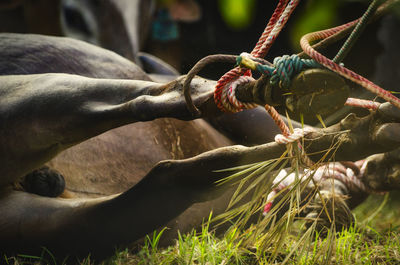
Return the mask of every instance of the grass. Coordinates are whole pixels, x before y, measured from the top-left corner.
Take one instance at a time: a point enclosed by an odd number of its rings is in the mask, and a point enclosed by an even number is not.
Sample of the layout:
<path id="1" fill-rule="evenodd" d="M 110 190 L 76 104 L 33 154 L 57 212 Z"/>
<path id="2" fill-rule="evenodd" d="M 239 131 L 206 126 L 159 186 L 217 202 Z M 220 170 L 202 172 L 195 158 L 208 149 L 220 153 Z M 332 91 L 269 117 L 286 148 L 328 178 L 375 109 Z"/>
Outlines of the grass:
<path id="1" fill-rule="evenodd" d="M 317 236 L 315 240 L 301 246 L 298 245 L 298 238 L 290 235 L 285 241 L 278 255 L 272 260 L 269 252 L 258 252 L 256 248 L 247 248 L 243 246 L 241 241 L 236 240 L 241 237 L 238 230 L 234 229 L 229 231 L 222 237 L 216 237 L 213 232 L 208 230 L 208 226 L 204 225 L 202 231 L 198 232 L 194 230 L 188 234 L 179 236 L 175 245 L 164 249 L 153 248 L 150 239 L 138 254 L 130 254 L 127 250 L 119 253 L 103 264 L 229 264 L 305 264 L 398 264 L 400 260 L 400 235 L 398 230 L 381 233 L 372 229 L 368 230 L 354 227 L 323 239 Z"/>
<path id="2" fill-rule="evenodd" d="M 354 212 L 357 221 L 355 226 L 337 233 L 328 233 L 326 237 L 321 237 L 317 234 L 310 234 L 312 230 L 307 230 L 302 221 L 295 222 L 292 228 L 283 241 L 275 241 L 280 243 L 278 251 L 271 247 L 264 248 L 260 247 L 265 239 L 269 236 L 275 236 L 267 229 L 254 240 L 254 236 L 246 232 L 250 230 L 242 230 L 236 227 L 232 227 L 223 236 L 217 237 L 210 227 L 210 220 L 204 223 L 200 231 L 194 230 L 187 234 L 179 235 L 175 244 L 167 248 L 159 248 L 158 244 L 163 232 L 148 235 L 143 246 L 139 252 L 133 253 L 128 250 L 119 251 L 112 257 L 102 262 L 102 264 L 203 264 L 211 265 L 216 264 L 298 264 L 302 265 L 317 264 L 399 264 L 400 260 L 400 209 L 400 192 L 394 192 L 387 196 L 373 195 L 364 203 L 357 208 Z M 39 257 L 25 256 L 13 257 L 2 260 L 9 262 L 5 264 L 56 264 L 49 253 L 44 250 L 43 256 Z M 88 256 L 81 264 L 95 264 Z M 253 240 L 251 245 L 248 241 L 249 237 Z"/>
<path id="3" fill-rule="evenodd" d="M 137 254 L 130 254 L 127 250 L 106 261 L 105 264 L 217 264 L 301 264 L 305 265 L 312 264 L 400 264 L 400 221 L 396 216 L 400 210 L 399 193 L 393 193 L 386 204 L 381 208 L 384 197 L 380 196 L 373 196 L 354 211 L 358 221 L 356 225 L 348 229 L 335 234 L 330 233 L 325 237 L 320 237 L 317 233 L 306 243 L 300 238 L 307 237 L 301 224 L 294 224 L 296 230 L 304 233 L 290 233 L 282 243 L 277 255 L 272 255 L 274 249 L 259 250 L 257 246 L 261 242 L 254 242 L 253 246 L 245 245 L 246 237 L 239 229 L 233 227 L 223 236 L 217 238 L 209 226 L 209 222 L 204 224 L 201 231 L 194 230 L 186 235 L 179 235 L 175 245 L 162 249 L 157 249 L 157 236 L 148 237 L 143 248 Z M 372 214 L 376 218 L 368 219 Z M 268 235 L 268 229 L 264 233 Z M 380 208 L 379 212 L 375 211 Z"/>

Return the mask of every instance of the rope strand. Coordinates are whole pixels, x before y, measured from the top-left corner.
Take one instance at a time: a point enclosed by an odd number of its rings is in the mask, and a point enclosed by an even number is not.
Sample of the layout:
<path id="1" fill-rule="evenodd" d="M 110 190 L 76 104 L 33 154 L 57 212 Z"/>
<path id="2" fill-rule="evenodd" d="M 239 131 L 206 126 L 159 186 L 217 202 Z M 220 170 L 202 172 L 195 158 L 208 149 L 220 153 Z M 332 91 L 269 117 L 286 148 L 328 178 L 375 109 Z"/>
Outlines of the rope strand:
<path id="1" fill-rule="evenodd" d="M 290 2 L 287 0 L 280 0 L 262 35 L 251 53 L 252 56 L 257 57 L 265 57 L 270 47 L 271 47 L 279 33 L 286 23 L 289 17 L 299 3 L 299 0 L 291 0 Z M 250 71 L 240 68 L 236 67 L 223 75 L 218 81 L 215 90 L 214 95 L 214 99 L 217 106 L 222 110 L 227 112 L 231 112 L 232 108 L 229 107 L 227 108 L 224 107 L 225 97 L 227 97 L 225 86 L 229 83 L 233 81 L 243 74 L 248 76 L 252 74 Z M 239 109 L 239 111 L 243 109 Z"/>
<path id="2" fill-rule="evenodd" d="M 331 60 L 324 56 L 320 53 L 316 51 L 311 47 L 310 42 L 317 40 L 323 39 L 330 36 L 346 27 L 347 24 L 340 26 L 330 29 L 307 34 L 302 37 L 300 41 L 300 44 L 303 50 L 307 54 L 313 59 L 322 65 L 340 75 L 362 86 L 371 92 L 381 97 L 394 105 L 398 108 L 400 108 L 400 100 L 389 92 L 378 86 L 367 79 L 344 67 L 335 63 Z"/>
<path id="3" fill-rule="evenodd" d="M 301 182 L 306 180 L 310 175 L 313 179 L 313 183 L 319 183 L 324 180 L 333 179 L 342 182 L 347 188 L 347 189 L 353 193 L 376 193 L 376 191 L 369 190 L 362 181 L 363 175 L 363 171 L 362 169 L 366 163 L 362 160 L 352 163 L 357 169 L 353 168 L 341 163 L 335 162 L 328 163 L 319 167 L 315 170 L 310 170 L 306 169 L 299 177 Z M 295 173 L 288 174 L 288 170 L 282 169 L 272 183 L 276 185 L 267 196 L 267 200 L 263 210 L 263 216 L 269 213 L 272 208 L 276 197 L 278 193 L 296 183 L 296 178 Z"/>
<path id="4" fill-rule="evenodd" d="M 373 14 L 374 14 L 381 2 L 386 1 L 384 0 L 373 0 L 373 1 L 369 6 L 367 10 L 358 21 L 353 31 L 352 31 L 350 35 L 340 49 L 332 61 L 336 63 L 338 63 L 342 61 L 348 53 L 355 43 L 371 19 Z"/>

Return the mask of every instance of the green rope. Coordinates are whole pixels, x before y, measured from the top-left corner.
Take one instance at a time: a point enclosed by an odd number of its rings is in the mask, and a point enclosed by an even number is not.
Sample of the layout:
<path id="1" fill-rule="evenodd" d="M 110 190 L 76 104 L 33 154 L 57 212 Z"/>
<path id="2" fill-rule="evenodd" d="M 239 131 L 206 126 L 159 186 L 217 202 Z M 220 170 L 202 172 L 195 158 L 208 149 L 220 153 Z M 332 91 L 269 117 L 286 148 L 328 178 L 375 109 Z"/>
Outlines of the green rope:
<path id="1" fill-rule="evenodd" d="M 365 28 L 372 16 L 380 5 L 381 3 L 387 1 L 385 0 L 373 0 L 366 11 L 360 19 L 356 26 L 339 51 L 332 61 L 336 63 L 338 63 L 342 61 L 348 53 Z"/>
<path id="2" fill-rule="evenodd" d="M 319 68 L 321 67 L 318 63 L 311 59 L 302 59 L 298 56 L 294 54 L 290 56 L 288 55 L 284 55 L 281 57 L 275 57 L 273 63 L 275 67 L 274 67 L 270 73 L 271 74 L 270 83 L 274 85 L 279 84 L 283 88 L 289 88 L 291 81 L 292 77 L 307 68 Z M 264 69 L 269 68 L 265 64 L 262 68 Z"/>
<path id="3" fill-rule="evenodd" d="M 289 88 L 291 81 L 292 77 L 307 68 L 321 68 L 321 65 L 311 59 L 302 59 L 297 55 L 284 55 L 281 57 L 276 57 L 273 62 L 273 65 L 262 64 L 254 61 L 249 58 L 241 56 L 238 57 L 237 60 L 238 65 L 254 70 L 256 70 L 260 73 L 265 75 L 270 76 L 270 82 L 273 86 L 279 84 L 280 87 L 285 89 Z"/>

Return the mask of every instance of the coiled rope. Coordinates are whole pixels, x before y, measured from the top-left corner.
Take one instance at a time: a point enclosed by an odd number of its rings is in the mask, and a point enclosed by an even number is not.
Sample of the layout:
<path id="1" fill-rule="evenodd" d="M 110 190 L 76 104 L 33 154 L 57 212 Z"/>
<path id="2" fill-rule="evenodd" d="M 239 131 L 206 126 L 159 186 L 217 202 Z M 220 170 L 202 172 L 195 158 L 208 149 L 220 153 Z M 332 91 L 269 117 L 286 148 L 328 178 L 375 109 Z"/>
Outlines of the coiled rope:
<path id="1" fill-rule="evenodd" d="M 375 192 L 368 189 L 362 181 L 363 175 L 363 170 L 361 170 L 366 164 L 364 160 L 360 160 L 354 163 L 352 162 L 345 162 L 341 163 L 337 162 L 332 162 L 321 166 L 314 170 L 305 169 L 303 173 L 299 177 L 300 181 L 302 182 L 306 180 L 310 177 L 313 179 L 313 183 L 319 183 L 324 180 L 329 179 L 334 179 L 343 183 L 352 194 L 360 193 L 370 193 Z M 274 186 L 275 186 L 267 196 L 266 203 L 263 210 L 263 215 L 266 215 L 270 211 L 277 196 L 281 191 L 288 188 L 295 183 L 297 178 L 295 173 L 288 174 L 288 171 L 284 169 L 279 172 L 273 182 Z"/>

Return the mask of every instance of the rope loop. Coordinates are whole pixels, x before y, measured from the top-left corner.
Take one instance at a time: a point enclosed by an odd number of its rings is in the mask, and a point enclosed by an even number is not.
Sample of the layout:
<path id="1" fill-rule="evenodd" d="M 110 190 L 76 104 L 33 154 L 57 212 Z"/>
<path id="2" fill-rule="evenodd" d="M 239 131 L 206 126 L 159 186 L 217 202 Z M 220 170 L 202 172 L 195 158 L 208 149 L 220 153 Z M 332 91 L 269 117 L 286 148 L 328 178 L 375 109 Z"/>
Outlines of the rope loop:
<path id="1" fill-rule="evenodd" d="M 232 81 L 228 83 L 222 88 L 221 95 L 221 103 L 224 109 L 225 109 L 233 113 L 239 112 L 243 110 L 244 109 L 248 109 L 256 107 L 257 105 L 253 103 L 248 103 L 242 102 L 238 99 L 236 97 L 236 88 L 240 85 L 250 82 L 255 80 L 250 76 L 245 75 L 243 75 L 245 76 L 240 76 Z"/>
<path id="2" fill-rule="evenodd" d="M 343 164 L 336 162 L 332 162 L 324 164 L 313 170 L 306 169 L 299 176 L 301 183 L 309 177 L 312 177 L 314 183 L 319 183 L 324 180 L 333 179 L 342 182 L 351 193 L 351 194 L 368 193 L 376 193 L 366 187 L 362 180 L 364 173 L 362 169 L 365 165 L 364 161 L 361 160 L 354 163 L 353 162 L 349 162 L 359 169 L 357 173 L 351 168 Z M 278 193 L 296 183 L 296 173 L 288 173 L 289 171 L 285 169 L 282 169 L 275 178 L 273 182 L 274 187 L 267 196 L 265 207 L 264 205 L 263 216 L 267 215 L 271 211 Z"/>
<path id="3" fill-rule="evenodd" d="M 295 142 L 299 140 L 308 134 L 315 131 L 316 130 L 311 127 L 306 127 L 302 128 L 294 128 L 294 130 L 292 134 L 286 136 L 281 134 L 277 134 L 275 137 L 275 142 L 279 144 L 287 144 Z"/>
<path id="4" fill-rule="evenodd" d="M 248 109 L 253 108 L 257 106 L 256 104 L 242 102 L 236 98 L 236 89 L 238 85 L 241 85 L 256 80 L 250 76 L 241 76 L 232 82 L 227 84 L 228 90 L 227 88 L 227 93 L 224 93 L 228 99 L 230 104 L 237 110 Z"/>
<path id="5" fill-rule="evenodd" d="M 288 19 L 298 4 L 300 0 L 280 0 L 266 27 L 259 40 L 254 48 L 251 53 L 251 55 L 259 59 L 265 57 L 267 54 L 269 49 L 274 42 L 279 33 L 285 25 Z M 224 97 L 223 92 L 225 88 L 228 83 L 242 75 L 246 72 L 243 69 L 235 68 L 223 75 L 218 81 L 215 89 L 214 96 L 215 101 L 217 106 L 223 111 L 232 112 L 231 109 L 224 107 L 224 102 L 222 102 Z M 234 112 L 241 111 L 236 109 Z"/>
<path id="6" fill-rule="evenodd" d="M 301 154 L 301 157 L 300 162 L 306 167 L 310 167 L 315 164 L 314 163 L 308 156 L 304 151 L 303 147 L 299 141 L 301 139 L 306 135 L 316 130 L 311 127 L 306 127 L 302 128 L 294 128 L 293 133 L 289 133 L 288 130 L 283 131 L 282 129 L 283 134 L 277 134 L 275 137 L 275 142 L 279 144 L 287 144 L 285 145 L 292 143 L 297 142 L 297 146 Z"/>

